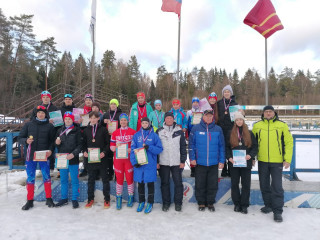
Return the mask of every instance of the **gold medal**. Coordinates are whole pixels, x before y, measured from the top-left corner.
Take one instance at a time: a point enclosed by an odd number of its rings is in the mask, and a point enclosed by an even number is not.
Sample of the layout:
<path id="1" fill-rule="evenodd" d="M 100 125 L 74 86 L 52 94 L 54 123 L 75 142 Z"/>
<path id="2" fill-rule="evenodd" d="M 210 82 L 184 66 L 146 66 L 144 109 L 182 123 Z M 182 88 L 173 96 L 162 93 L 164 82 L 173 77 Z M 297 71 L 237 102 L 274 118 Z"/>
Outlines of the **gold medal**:
<path id="1" fill-rule="evenodd" d="M 239 142 L 239 146 L 242 146 L 242 142 Z"/>
<path id="2" fill-rule="evenodd" d="M 93 139 L 92 138 L 92 142 L 95 142 L 97 140 Z"/>

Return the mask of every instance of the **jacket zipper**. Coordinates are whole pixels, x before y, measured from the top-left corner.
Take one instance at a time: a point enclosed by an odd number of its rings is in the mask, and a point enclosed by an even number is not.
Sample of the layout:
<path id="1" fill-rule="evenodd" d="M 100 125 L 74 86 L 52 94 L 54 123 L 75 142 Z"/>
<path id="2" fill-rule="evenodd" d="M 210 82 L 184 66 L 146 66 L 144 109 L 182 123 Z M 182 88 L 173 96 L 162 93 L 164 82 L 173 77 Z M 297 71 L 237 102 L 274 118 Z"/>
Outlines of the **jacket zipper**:
<path id="1" fill-rule="evenodd" d="M 280 155 L 282 155 L 280 148 L 279 138 L 278 131 L 279 130 L 276 130 L 277 136 L 278 147 Z"/>
<path id="2" fill-rule="evenodd" d="M 270 162 L 270 158 L 269 145 L 269 132 L 270 120 L 268 120 L 268 164 Z"/>
<path id="3" fill-rule="evenodd" d="M 208 124 L 207 126 L 207 166 L 209 166 L 209 160 L 208 162 L 209 156 L 209 137 Z"/>

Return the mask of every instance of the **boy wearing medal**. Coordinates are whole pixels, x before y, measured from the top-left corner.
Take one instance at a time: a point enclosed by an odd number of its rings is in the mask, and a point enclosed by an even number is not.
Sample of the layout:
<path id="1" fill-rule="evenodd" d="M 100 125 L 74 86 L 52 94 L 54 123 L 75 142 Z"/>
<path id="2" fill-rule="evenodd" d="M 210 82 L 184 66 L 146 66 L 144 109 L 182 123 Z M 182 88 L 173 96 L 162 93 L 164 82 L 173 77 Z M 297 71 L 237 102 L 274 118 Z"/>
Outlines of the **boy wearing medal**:
<path id="1" fill-rule="evenodd" d="M 102 125 L 107 128 L 108 133 L 107 137 L 108 137 L 110 141 L 111 135 L 114 133 L 110 131 L 113 130 L 115 129 L 109 129 L 109 124 L 116 124 L 118 129 L 119 127 L 120 129 L 120 121 L 119 117 L 122 113 L 122 111 L 119 106 L 119 103 L 117 99 L 111 99 L 109 103 L 109 109 L 103 116 L 103 123 Z M 114 178 L 113 159 L 114 155 L 112 151 L 108 150 L 107 154 L 108 164 L 108 173 L 109 179 L 110 181 Z"/>
<path id="2" fill-rule="evenodd" d="M 40 105 L 45 107 L 47 111 L 49 121 L 52 125 L 53 121 L 52 118 L 50 121 L 49 112 L 58 111 L 58 109 L 52 102 L 52 97 L 50 92 L 48 91 L 42 91 L 41 94 L 41 101 L 42 101 Z M 54 152 L 50 155 L 49 160 L 50 164 L 50 168 L 53 172 L 54 166 Z M 35 107 L 32 112 L 30 120 L 31 120 L 37 117 L 36 115 L 37 113 L 37 107 Z M 56 127 L 55 130 L 56 132 L 56 130 L 61 127 Z"/>
<path id="3" fill-rule="evenodd" d="M 185 113 L 182 107 L 181 108 L 181 103 L 179 99 L 174 99 L 172 102 L 172 106 L 173 106 L 171 110 L 169 111 L 173 113 L 175 122 L 181 127 L 184 133 L 187 131 L 187 118 Z"/>
<path id="4" fill-rule="evenodd" d="M 223 98 L 217 102 L 219 119 L 218 125 L 222 128 L 225 140 L 225 144 L 227 144 L 227 140 L 229 131 L 231 130 L 233 126 L 233 122 L 231 121 L 229 107 L 234 105 L 238 105 L 239 104 L 235 101 L 235 97 L 233 94 L 232 86 L 228 85 L 222 89 L 222 94 Z M 225 164 L 221 174 L 222 177 L 230 176 L 230 172 L 229 170 L 231 165 L 232 164 L 228 162 L 228 164 Z"/>
<path id="5" fill-rule="evenodd" d="M 133 137 L 131 145 L 130 161 L 134 167 L 134 181 L 138 182 L 139 202 L 137 212 L 141 212 L 144 208 L 145 204 L 145 183 L 147 183 L 148 189 L 148 202 L 146 208 L 144 212 L 149 214 L 152 210 L 154 201 L 154 183 L 157 179 L 157 155 L 161 153 L 163 150 L 161 141 L 158 135 L 154 133 L 153 128 L 148 118 L 143 118 L 141 121 L 141 128 Z M 142 150 L 142 157 L 137 158 L 141 153 Z"/>
<path id="6" fill-rule="evenodd" d="M 234 211 L 244 213 L 242 214 L 247 214 L 249 205 L 251 180 L 251 169 L 254 164 L 254 159 L 257 154 L 258 147 L 257 142 L 253 133 L 248 130 L 248 126 L 245 124 L 245 120 L 243 115 L 238 111 L 235 115 L 235 120 L 234 125 L 229 135 L 226 147 L 226 157 L 232 165 L 230 169 L 231 173 L 231 194 L 232 200 L 234 204 Z M 245 159 L 247 164 L 246 163 L 246 167 L 235 167 L 233 157 L 233 150 L 244 150 L 246 153 Z M 241 194 L 239 187 L 240 177 L 241 179 L 241 187 L 242 185 Z"/>
<path id="7" fill-rule="evenodd" d="M 149 118 L 154 129 L 154 131 L 155 131 L 163 126 L 164 119 L 164 115 L 165 115 L 163 111 L 162 110 L 162 104 L 161 100 L 158 99 L 157 101 L 156 99 L 154 103 L 155 109 L 152 113 L 151 111 Z"/>
<path id="8" fill-rule="evenodd" d="M 29 122 L 25 124 L 20 132 L 18 139 L 21 145 L 26 145 L 24 153 L 26 166 L 27 178 L 27 182 L 26 186 L 27 190 L 27 202 L 22 208 L 22 210 L 28 210 L 33 207 L 34 189 L 36 170 L 38 162 L 34 160 L 35 152 L 48 150 L 46 154 L 47 158 L 51 155 L 54 149 L 54 139 L 55 131 L 53 125 L 49 123 L 48 118 L 48 113 L 46 107 L 40 105 L 36 109 L 36 117 Z M 41 170 L 43 178 L 45 192 L 46 198 L 46 204 L 49 207 L 54 207 L 51 194 L 51 188 L 50 165 L 48 158 L 47 161 L 39 161 L 39 166 Z"/>
<path id="9" fill-rule="evenodd" d="M 150 114 L 153 110 L 150 104 L 148 104 L 145 100 L 145 94 L 142 92 L 138 92 L 137 95 L 137 102 L 134 103 L 130 111 L 130 118 L 129 127 L 137 131 L 139 131 L 141 127 L 141 119 L 147 117 L 149 118 Z"/>
<path id="10" fill-rule="evenodd" d="M 90 120 L 90 124 L 84 129 L 83 136 L 83 149 L 85 160 L 87 162 L 88 178 L 88 202 L 85 207 L 90 209 L 94 203 L 94 193 L 96 176 L 99 172 L 102 179 L 103 186 L 104 204 L 104 208 L 110 208 L 110 185 L 109 180 L 107 174 L 107 163 L 106 154 L 109 147 L 109 141 L 107 137 L 107 133 L 106 128 L 99 124 L 99 112 L 90 112 L 89 115 Z"/>
<path id="11" fill-rule="evenodd" d="M 136 131 L 128 127 L 129 118 L 127 114 L 124 113 L 119 116 L 120 122 L 121 128 L 120 128 L 113 132 L 111 139 L 110 146 L 111 151 L 114 152 L 114 166 L 116 177 L 116 207 L 119 211 L 122 207 L 122 197 L 123 189 L 124 175 L 125 173 L 127 183 L 128 193 L 128 198 L 127 207 L 133 207 L 134 194 L 133 171 L 133 167 L 130 161 L 131 143 L 133 136 L 136 132 Z M 125 147 L 126 154 L 123 155 L 123 152 L 120 153 L 120 147 Z"/>
<path id="12" fill-rule="evenodd" d="M 58 149 L 58 153 L 63 153 L 68 154 L 66 158 L 69 162 L 67 168 L 60 169 L 61 189 L 61 200 L 55 205 L 58 207 L 68 204 L 68 198 L 69 174 L 70 172 L 72 191 L 72 205 L 74 209 L 79 207 L 78 201 L 79 191 L 79 181 L 78 177 L 79 169 L 79 154 L 81 151 L 82 144 L 81 141 L 81 133 L 80 129 L 78 125 L 74 125 L 74 116 L 72 112 L 66 111 L 63 117 L 64 121 L 64 126 L 59 129 L 56 135 L 55 143 Z"/>
<path id="13" fill-rule="evenodd" d="M 198 97 L 193 97 L 192 100 L 192 109 L 187 112 L 188 130 L 188 135 L 189 135 L 191 131 L 193 126 L 195 126 L 192 123 L 193 114 L 196 113 L 202 113 L 201 109 L 200 108 L 199 103 L 200 101 Z M 190 177 L 194 177 L 195 175 L 195 166 L 190 163 L 191 173 Z"/>

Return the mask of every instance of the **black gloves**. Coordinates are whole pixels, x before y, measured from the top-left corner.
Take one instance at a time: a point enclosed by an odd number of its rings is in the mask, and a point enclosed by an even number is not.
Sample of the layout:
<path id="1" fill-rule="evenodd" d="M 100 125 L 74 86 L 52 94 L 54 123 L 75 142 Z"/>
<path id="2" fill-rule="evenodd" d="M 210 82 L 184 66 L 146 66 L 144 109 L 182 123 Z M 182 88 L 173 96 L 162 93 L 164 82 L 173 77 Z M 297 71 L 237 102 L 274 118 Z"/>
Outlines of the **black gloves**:
<path id="1" fill-rule="evenodd" d="M 148 150 L 149 146 L 148 145 L 144 145 L 145 150 Z"/>
<path id="2" fill-rule="evenodd" d="M 135 163 L 134 167 L 138 168 L 142 166 L 140 164 L 136 164 Z"/>

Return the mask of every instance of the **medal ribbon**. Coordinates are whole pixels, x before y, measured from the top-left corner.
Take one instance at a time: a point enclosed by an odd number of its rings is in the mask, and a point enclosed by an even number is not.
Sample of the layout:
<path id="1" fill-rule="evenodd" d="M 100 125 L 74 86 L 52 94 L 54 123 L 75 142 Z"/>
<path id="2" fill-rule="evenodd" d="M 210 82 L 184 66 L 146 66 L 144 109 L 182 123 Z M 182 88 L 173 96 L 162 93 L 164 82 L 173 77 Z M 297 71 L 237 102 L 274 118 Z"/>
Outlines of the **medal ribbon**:
<path id="1" fill-rule="evenodd" d="M 65 129 L 59 136 L 59 137 L 63 135 L 65 133 L 70 129 L 73 129 L 74 127 L 73 123 L 72 125 Z"/>
<path id="2" fill-rule="evenodd" d="M 242 137 L 240 133 L 239 128 L 237 128 L 238 139 L 240 143 L 241 141 Z"/>
<path id="3" fill-rule="evenodd" d="M 145 142 L 146 141 L 148 137 L 151 132 L 152 129 L 150 128 L 149 132 L 145 138 L 144 137 L 143 131 L 141 127 L 141 131 L 143 142 L 144 144 Z"/>
<path id="4" fill-rule="evenodd" d="M 112 122 L 114 119 L 117 112 L 117 108 L 114 113 L 112 119 L 111 116 L 110 109 L 109 112 L 109 120 Z"/>
<path id="5" fill-rule="evenodd" d="M 96 123 L 95 125 L 92 126 L 92 136 L 94 140 L 95 138 L 95 137 L 97 130 L 98 127 Z"/>
<path id="6" fill-rule="evenodd" d="M 141 117 L 142 118 L 146 109 L 146 104 L 143 108 L 143 112 L 140 111 L 140 107 L 138 105 L 138 110 L 139 114 Z"/>
<path id="7" fill-rule="evenodd" d="M 29 144 L 27 150 L 26 162 L 27 161 L 31 160 L 30 159 L 31 148 L 31 144 Z"/>
<path id="8" fill-rule="evenodd" d="M 225 98 L 223 98 L 224 100 L 224 104 L 225 110 L 226 112 L 229 108 L 231 103 L 231 98 L 228 105 L 226 106 Z"/>
<path id="9" fill-rule="evenodd" d="M 163 117 L 163 111 L 160 116 L 161 116 L 160 119 L 160 121 L 158 115 L 156 110 L 155 109 L 156 118 L 157 116 L 158 126 L 159 126 Z"/>

